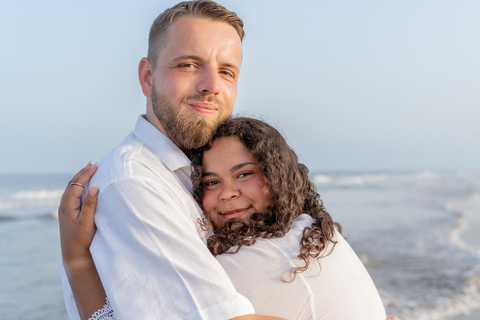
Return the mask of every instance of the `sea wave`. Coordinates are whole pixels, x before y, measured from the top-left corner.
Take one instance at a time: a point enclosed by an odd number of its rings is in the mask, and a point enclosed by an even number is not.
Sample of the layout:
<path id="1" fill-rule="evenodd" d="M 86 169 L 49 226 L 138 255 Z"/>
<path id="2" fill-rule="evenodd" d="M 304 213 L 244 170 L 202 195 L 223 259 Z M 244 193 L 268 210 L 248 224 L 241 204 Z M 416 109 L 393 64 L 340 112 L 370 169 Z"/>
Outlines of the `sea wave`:
<path id="1" fill-rule="evenodd" d="M 480 191 L 473 192 L 468 198 L 456 200 L 446 202 L 444 206 L 446 210 L 453 214 L 457 215 L 456 226 L 449 232 L 448 238 L 451 244 L 459 249 L 474 253 L 480 256 L 480 247 L 471 244 L 466 242 L 462 237 L 463 233 L 470 228 L 468 220 L 465 213 L 462 212 L 462 208 L 469 205 L 474 205 L 476 204 L 479 209 L 480 207 Z"/>
<path id="2" fill-rule="evenodd" d="M 444 319 L 471 314 L 480 308 L 480 246 L 475 232 L 478 228 L 480 207 L 480 181 L 475 174 L 458 174 L 454 172 L 439 172 L 422 171 L 408 174 L 317 175 L 315 181 L 319 187 L 326 189 L 325 198 L 333 203 L 333 210 L 341 213 L 346 232 L 355 225 L 356 231 L 352 235 L 350 243 L 369 271 L 376 284 L 388 313 L 397 315 L 401 318 L 421 320 Z"/>
<path id="3" fill-rule="evenodd" d="M 407 312 L 407 316 L 411 319 L 421 320 L 442 319 L 446 319 L 461 315 L 467 315 L 479 309 L 480 309 L 480 278 L 470 278 L 463 289 L 463 293 L 447 297 L 443 297 L 431 298 L 434 303 L 433 307 L 423 306 L 416 308 L 411 312 Z"/>
<path id="4" fill-rule="evenodd" d="M 480 247 L 471 244 L 465 241 L 462 237 L 463 233 L 471 227 L 467 215 L 463 212 L 463 208 L 474 205 L 480 209 L 480 192 L 476 191 L 464 198 L 447 201 L 444 205 L 444 209 L 454 217 L 454 222 L 446 238 L 446 243 L 442 246 L 443 241 L 440 238 L 438 242 L 440 245 L 435 252 L 430 252 L 429 256 L 434 257 L 433 264 L 437 261 L 437 264 L 445 264 L 449 268 L 439 273 L 450 278 L 449 280 L 439 278 L 435 281 L 445 282 L 443 287 L 438 287 L 436 294 L 428 296 L 428 303 L 419 305 L 416 300 L 406 299 L 404 301 L 403 306 L 407 307 L 404 314 L 407 318 L 420 320 L 439 319 L 446 319 L 462 315 L 468 315 L 480 309 Z M 432 269 L 432 273 L 436 274 L 438 270 Z M 431 285 L 438 286 L 438 284 L 432 284 Z"/>
<path id="5" fill-rule="evenodd" d="M 404 183 L 435 180 L 440 177 L 440 173 L 436 173 L 431 171 L 426 170 L 407 174 L 391 174 L 383 173 L 375 174 L 337 175 L 329 175 L 319 174 L 314 176 L 312 180 L 317 185 L 340 187 L 372 186 L 376 186 L 393 185 L 399 183 Z"/>
<path id="6" fill-rule="evenodd" d="M 61 197 L 63 193 L 63 189 L 56 190 L 35 190 L 37 191 L 29 190 L 21 191 L 10 194 L 3 195 L 0 201 L 0 210 L 5 210 L 18 209 L 39 207 L 43 207 L 56 206 L 59 204 Z"/>
<path id="7" fill-rule="evenodd" d="M 10 196 L 13 199 L 29 200 L 32 199 L 50 199 L 54 198 L 55 199 L 60 198 L 63 193 L 64 189 L 59 189 L 57 190 L 49 190 L 27 191 L 21 191 L 14 193 Z"/>

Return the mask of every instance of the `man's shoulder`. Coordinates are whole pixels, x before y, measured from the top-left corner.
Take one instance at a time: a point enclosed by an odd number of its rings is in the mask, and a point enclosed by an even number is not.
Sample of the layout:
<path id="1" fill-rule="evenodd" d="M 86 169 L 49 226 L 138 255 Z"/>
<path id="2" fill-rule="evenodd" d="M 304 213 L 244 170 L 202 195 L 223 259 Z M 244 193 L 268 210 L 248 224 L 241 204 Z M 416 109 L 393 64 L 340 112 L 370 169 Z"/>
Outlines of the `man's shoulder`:
<path id="1" fill-rule="evenodd" d="M 98 161 L 98 169 L 90 183 L 96 184 L 101 190 L 118 181 L 130 179 L 146 179 L 154 177 L 159 174 L 168 174 L 168 170 L 158 157 L 141 141 L 134 136 L 131 132 L 124 140 L 124 141 L 110 151 Z"/>

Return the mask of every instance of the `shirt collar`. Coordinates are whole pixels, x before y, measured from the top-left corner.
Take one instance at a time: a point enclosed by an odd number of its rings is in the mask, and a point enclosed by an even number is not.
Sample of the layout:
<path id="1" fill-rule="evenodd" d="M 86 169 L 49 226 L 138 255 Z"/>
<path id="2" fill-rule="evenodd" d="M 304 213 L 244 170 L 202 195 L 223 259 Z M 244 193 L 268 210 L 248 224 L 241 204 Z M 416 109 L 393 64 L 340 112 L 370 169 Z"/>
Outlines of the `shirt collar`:
<path id="1" fill-rule="evenodd" d="M 144 118 L 144 115 L 139 115 L 136 125 L 133 132 L 135 136 L 139 139 L 156 154 L 163 163 L 172 171 L 182 168 L 185 170 L 189 171 L 191 166 L 191 162 L 185 154 L 164 134 Z"/>

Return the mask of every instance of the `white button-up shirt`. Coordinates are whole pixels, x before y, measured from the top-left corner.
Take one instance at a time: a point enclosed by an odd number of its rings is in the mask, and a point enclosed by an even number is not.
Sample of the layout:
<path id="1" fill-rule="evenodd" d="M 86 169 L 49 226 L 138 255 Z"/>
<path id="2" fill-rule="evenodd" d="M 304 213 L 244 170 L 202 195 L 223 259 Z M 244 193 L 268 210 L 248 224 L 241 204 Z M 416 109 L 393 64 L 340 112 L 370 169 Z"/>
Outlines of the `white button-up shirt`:
<path id="1" fill-rule="evenodd" d="M 227 319 L 254 312 L 251 302 L 237 292 L 224 270 L 208 250 L 205 243 L 206 236 L 197 223 L 202 214 L 191 193 L 191 183 L 189 176 L 191 169 L 190 161 L 176 145 L 140 115 L 133 132 L 117 147 L 110 152 L 99 162 L 98 169 L 91 182 L 98 186 L 100 190 L 95 218 L 97 230 L 90 249 L 99 274 L 117 319 Z M 67 311 L 71 319 L 80 319 L 67 278 L 63 271 L 62 278 Z"/>

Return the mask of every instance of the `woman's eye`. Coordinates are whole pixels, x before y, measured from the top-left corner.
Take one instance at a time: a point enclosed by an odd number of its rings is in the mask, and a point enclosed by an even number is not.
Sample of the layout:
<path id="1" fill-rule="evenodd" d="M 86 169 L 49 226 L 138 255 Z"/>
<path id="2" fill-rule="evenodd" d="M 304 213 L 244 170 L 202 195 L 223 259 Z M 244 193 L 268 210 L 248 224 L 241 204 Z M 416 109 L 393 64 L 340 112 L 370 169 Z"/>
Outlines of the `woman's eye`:
<path id="1" fill-rule="evenodd" d="M 242 178 L 248 176 L 252 174 L 251 172 L 243 172 L 239 174 L 238 173 L 237 178 Z"/>
<path id="2" fill-rule="evenodd" d="M 204 186 L 206 187 L 210 187 L 218 184 L 220 182 L 216 180 L 212 180 L 204 182 Z"/>

